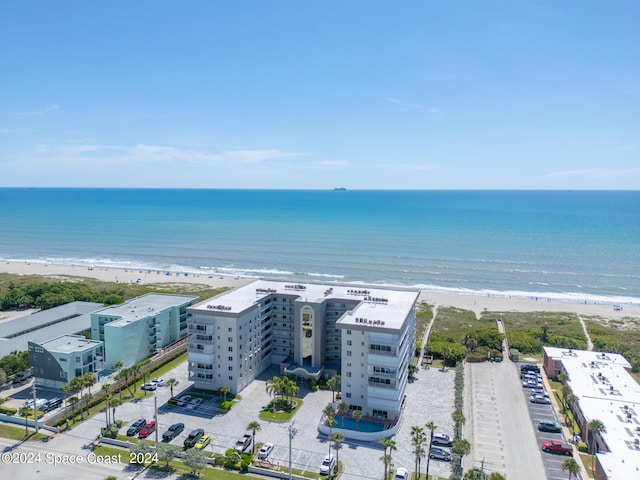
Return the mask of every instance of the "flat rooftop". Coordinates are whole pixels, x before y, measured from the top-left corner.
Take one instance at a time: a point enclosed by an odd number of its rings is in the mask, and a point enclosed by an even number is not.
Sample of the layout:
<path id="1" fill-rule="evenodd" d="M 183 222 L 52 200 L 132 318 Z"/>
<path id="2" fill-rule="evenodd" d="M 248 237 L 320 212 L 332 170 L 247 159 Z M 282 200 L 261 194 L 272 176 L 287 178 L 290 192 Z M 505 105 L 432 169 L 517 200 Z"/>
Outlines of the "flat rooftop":
<path id="1" fill-rule="evenodd" d="M 383 287 L 292 282 L 260 279 L 190 307 L 190 311 L 238 314 L 248 309 L 264 297 L 275 294 L 294 296 L 298 302 L 321 303 L 328 300 L 352 302 L 353 308 L 350 314 L 344 316 L 337 322 L 342 325 L 368 326 L 394 330 L 401 328 L 419 295 L 418 290 Z"/>
<path id="2" fill-rule="evenodd" d="M 130 300 L 122 304 L 111 306 L 94 312 L 94 314 L 110 316 L 119 318 L 120 319 L 109 323 L 110 327 L 125 325 L 139 319 L 151 316 L 168 308 L 194 302 L 198 300 L 198 296 L 163 294 L 150 293 Z"/>
<path id="3" fill-rule="evenodd" d="M 28 351 L 28 341 L 34 341 L 39 343 L 64 334 L 79 332 L 91 328 L 91 312 L 104 308 L 104 304 L 78 301 L 5 321 L 0 322 L 0 358 L 14 351 Z"/>
<path id="4" fill-rule="evenodd" d="M 88 339 L 80 335 L 63 335 L 38 344 L 51 353 L 65 353 L 80 352 L 84 350 L 90 350 L 104 343 L 101 341 Z"/>
<path id="5" fill-rule="evenodd" d="M 569 386 L 579 400 L 580 408 L 588 422 L 595 419 L 602 421 L 608 431 L 601 435 L 610 452 L 602 455 L 603 460 L 611 471 L 607 477 L 611 479 L 618 479 L 636 478 L 637 475 L 628 476 L 629 468 L 636 469 L 640 466 L 640 386 L 628 372 L 632 365 L 621 355 L 612 353 L 564 349 L 552 347 L 543 347 L 548 357 L 562 361 L 563 366 L 569 377 Z"/>

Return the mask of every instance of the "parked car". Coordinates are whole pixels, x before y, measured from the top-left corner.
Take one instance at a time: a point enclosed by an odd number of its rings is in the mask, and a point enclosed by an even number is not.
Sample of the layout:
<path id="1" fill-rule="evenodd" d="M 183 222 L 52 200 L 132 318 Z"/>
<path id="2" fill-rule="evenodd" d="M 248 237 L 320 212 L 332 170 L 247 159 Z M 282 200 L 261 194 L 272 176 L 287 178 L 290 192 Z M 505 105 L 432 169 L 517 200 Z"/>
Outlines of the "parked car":
<path id="1" fill-rule="evenodd" d="M 544 404 L 550 404 L 551 402 L 549 398 L 542 395 L 539 395 L 535 394 L 530 397 L 530 401 L 531 403 Z"/>
<path id="2" fill-rule="evenodd" d="M 453 442 L 453 437 L 452 439 L 449 435 L 442 433 L 435 433 L 433 436 L 433 445 L 435 445 L 452 446 Z"/>
<path id="3" fill-rule="evenodd" d="M 192 399 L 191 395 L 184 395 L 177 400 L 177 405 L 180 406 L 184 406 L 189 403 Z"/>
<path id="4" fill-rule="evenodd" d="M 540 420 L 542 421 L 539 421 L 537 427 L 539 431 L 545 432 L 558 433 L 562 432 L 562 427 L 556 422 L 544 420 Z"/>
<path id="5" fill-rule="evenodd" d="M 400 468 L 397 468 L 395 473 L 394 480 L 408 480 L 409 478 L 409 474 L 408 470 L 402 467 L 398 467 Z"/>
<path id="6" fill-rule="evenodd" d="M 210 443 L 211 439 L 210 435 L 206 434 L 199 438 L 199 440 L 195 443 L 194 448 L 197 449 L 204 449 Z"/>
<path id="7" fill-rule="evenodd" d="M 429 455 L 430 458 L 440 460 L 449 461 L 453 460 L 451 455 L 448 451 L 441 448 L 436 447 L 432 447 L 430 450 Z"/>
<path id="8" fill-rule="evenodd" d="M 42 411 L 47 412 L 48 412 L 57 408 L 61 406 L 63 400 L 60 398 L 55 398 L 48 400 L 42 407 Z"/>
<path id="9" fill-rule="evenodd" d="M 237 440 L 234 449 L 239 452 L 242 453 L 251 445 L 252 440 L 252 436 L 248 434 L 245 434 Z"/>
<path id="10" fill-rule="evenodd" d="M 182 423 L 178 423 L 171 425 L 165 433 L 163 433 L 163 438 L 164 440 L 169 441 L 173 439 L 181 433 L 184 429 L 184 424 Z"/>
<path id="11" fill-rule="evenodd" d="M 320 467 L 320 474 L 323 475 L 330 475 L 336 465 L 336 460 L 334 455 L 330 454 L 326 456 L 325 457 Z"/>
<path id="12" fill-rule="evenodd" d="M 166 384 L 165 383 L 164 379 L 160 378 L 159 378 L 151 381 L 150 383 L 156 384 L 157 387 L 162 387 Z"/>
<path id="13" fill-rule="evenodd" d="M 154 421 L 150 421 L 152 422 L 147 423 L 139 432 L 138 434 L 139 438 L 145 438 L 155 431 L 156 427 L 156 422 Z"/>
<path id="14" fill-rule="evenodd" d="M 147 424 L 146 419 L 142 418 L 140 418 L 130 425 L 129 429 L 127 431 L 127 436 L 134 436 Z"/>
<path id="15" fill-rule="evenodd" d="M 543 384 L 540 382 L 535 381 L 531 380 L 524 380 L 522 384 L 523 388 L 533 388 L 537 389 L 544 388 Z"/>
<path id="16" fill-rule="evenodd" d="M 186 448 L 190 448 L 194 447 L 197 442 L 204 434 L 204 433 L 203 429 L 197 429 L 192 431 L 184 441 L 184 447 Z"/>
<path id="17" fill-rule="evenodd" d="M 546 397 L 549 398 L 549 394 L 548 393 L 544 388 L 540 389 L 536 388 L 537 389 L 533 389 L 531 392 L 532 395 L 541 395 Z"/>
<path id="18" fill-rule="evenodd" d="M 520 371 L 533 371 L 537 373 L 541 372 L 540 371 L 540 367 L 538 365 L 534 364 L 521 364 L 520 367 Z"/>
<path id="19" fill-rule="evenodd" d="M 154 391 L 157 389 L 157 385 L 154 383 L 146 383 L 141 386 L 141 390 L 150 391 Z"/>
<path id="20" fill-rule="evenodd" d="M 258 459 L 266 459 L 271 452 L 275 446 L 271 443 L 266 443 L 264 444 L 263 444 L 258 453 Z"/>
<path id="21" fill-rule="evenodd" d="M 189 409 L 193 410 L 203 403 L 203 399 L 201 398 L 196 398 L 192 400 L 187 404 L 187 409 Z"/>
<path id="22" fill-rule="evenodd" d="M 551 453 L 567 455 L 573 455 L 573 448 L 571 445 L 565 444 L 558 440 L 553 440 L 549 441 L 545 441 L 541 443 L 541 448 L 544 452 Z"/>

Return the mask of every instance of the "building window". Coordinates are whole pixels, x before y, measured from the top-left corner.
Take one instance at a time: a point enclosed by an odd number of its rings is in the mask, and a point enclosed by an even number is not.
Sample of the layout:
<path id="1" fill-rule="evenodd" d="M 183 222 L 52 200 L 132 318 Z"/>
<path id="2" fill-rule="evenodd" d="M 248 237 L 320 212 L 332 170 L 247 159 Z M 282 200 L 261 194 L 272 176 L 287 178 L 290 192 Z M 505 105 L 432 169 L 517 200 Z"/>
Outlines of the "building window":
<path id="1" fill-rule="evenodd" d="M 229 371 L 233 371 L 233 366 L 229 366 L 228 369 Z"/>
<path id="2" fill-rule="evenodd" d="M 351 398 L 351 393 L 349 392 L 346 393 L 346 398 Z"/>
<path id="3" fill-rule="evenodd" d="M 231 356 L 229 356 L 228 359 L 229 361 L 233 361 L 233 357 Z"/>
<path id="4" fill-rule="evenodd" d="M 228 337 L 228 341 L 231 342 L 233 341 L 233 338 L 232 337 Z"/>
<path id="5" fill-rule="evenodd" d="M 233 376 L 230 375 L 229 378 L 229 380 L 233 381 L 231 380 L 233 380 Z"/>
<path id="6" fill-rule="evenodd" d="M 231 352 L 233 351 L 233 347 L 229 346 L 231 347 L 228 347 L 228 351 Z"/>
<path id="7" fill-rule="evenodd" d="M 352 372 L 351 371 L 347 371 L 346 374 L 346 376 L 350 378 L 352 376 Z"/>
<path id="8" fill-rule="evenodd" d="M 351 340 L 347 340 L 346 342 L 347 346 L 351 346 L 352 345 L 352 341 Z"/>
<path id="9" fill-rule="evenodd" d="M 351 333 L 352 333 L 350 329 L 347 329 L 346 331 L 347 335 L 351 335 Z"/>
<path id="10" fill-rule="evenodd" d="M 231 332 L 233 331 L 231 326 L 230 328 L 229 326 L 228 331 Z"/>
<path id="11" fill-rule="evenodd" d="M 347 357 L 348 357 L 352 356 L 352 352 L 351 351 L 347 351 L 346 353 Z"/>

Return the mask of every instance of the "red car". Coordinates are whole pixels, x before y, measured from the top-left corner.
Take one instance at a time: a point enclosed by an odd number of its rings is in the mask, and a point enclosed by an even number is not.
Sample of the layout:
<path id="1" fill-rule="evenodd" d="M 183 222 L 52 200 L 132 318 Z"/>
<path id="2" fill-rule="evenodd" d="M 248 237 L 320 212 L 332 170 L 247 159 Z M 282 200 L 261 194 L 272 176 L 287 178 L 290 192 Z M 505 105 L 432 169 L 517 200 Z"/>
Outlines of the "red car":
<path id="1" fill-rule="evenodd" d="M 546 441 L 542 442 L 541 447 L 544 452 L 559 454 L 568 455 L 573 455 L 573 449 L 571 445 L 564 444 L 560 441 L 556 440 L 552 440 L 550 441 Z"/>
<path id="2" fill-rule="evenodd" d="M 139 438 L 145 438 L 155 431 L 156 427 L 156 421 L 152 421 L 148 423 L 139 431 Z"/>

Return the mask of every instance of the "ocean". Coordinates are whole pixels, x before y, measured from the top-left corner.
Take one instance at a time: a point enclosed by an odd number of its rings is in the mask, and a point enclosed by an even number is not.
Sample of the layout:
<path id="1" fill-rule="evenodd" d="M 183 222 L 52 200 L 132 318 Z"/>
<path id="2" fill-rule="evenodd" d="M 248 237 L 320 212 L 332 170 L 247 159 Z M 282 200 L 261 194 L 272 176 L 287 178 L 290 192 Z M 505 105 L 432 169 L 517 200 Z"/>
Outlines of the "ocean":
<path id="1" fill-rule="evenodd" d="M 538 297 L 569 301 L 640 303 L 640 191 L 385 191 L 122 189 L 58 189 L 0 188 L 0 259 L 205 274 L 296 279 L 300 281 L 349 282 L 417 287 L 429 291 L 524 297 Z"/>

